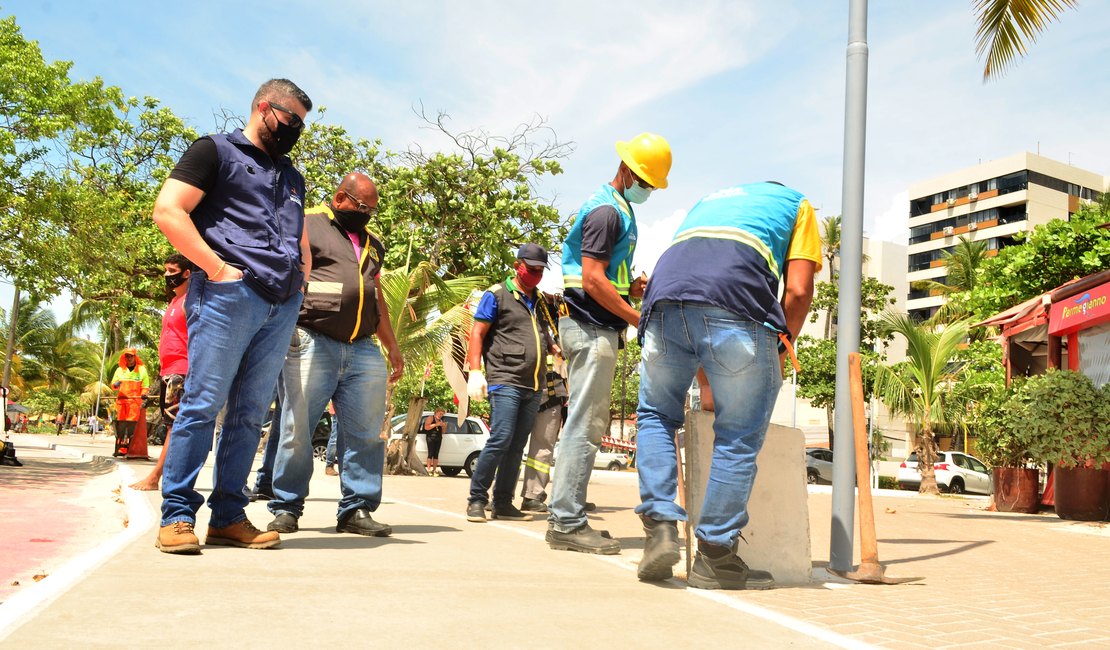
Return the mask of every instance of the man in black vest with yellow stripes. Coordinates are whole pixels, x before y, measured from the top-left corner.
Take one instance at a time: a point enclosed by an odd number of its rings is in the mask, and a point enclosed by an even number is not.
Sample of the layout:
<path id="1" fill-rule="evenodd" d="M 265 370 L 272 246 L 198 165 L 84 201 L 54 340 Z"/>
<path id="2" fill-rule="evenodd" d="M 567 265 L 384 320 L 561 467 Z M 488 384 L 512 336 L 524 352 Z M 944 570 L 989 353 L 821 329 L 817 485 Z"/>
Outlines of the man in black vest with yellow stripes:
<path id="1" fill-rule="evenodd" d="M 341 493 L 335 530 L 370 536 L 389 536 L 392 528 L 373 519 L 371 514 L 381 503 L 384 444 L 379 435 L 384 417 L 387 382 L 397 381 L 403 373 L 403 360 L 394 335 L 379 283 L 384 248 L 379 238 L 366 227 L 378 206 L 378 191 L 368 176 L 353 172 L 344 178 L 329 205 L 306 211 L 305 220 L 314 266 L 279 382 L 282 406 L 279 448 L 276 455 L 273 480 L 274 499 L 267 505 L 275 517 L 267 529 L 281 533 L 297 532 L 313 468 L 311 435 L 329 400 L 333 401 L 339 425 L 338 445 Z M 379 342 L 388 355 L 389 371 L 379 348 Z"/>
<path id="2" fill-rule="evenodd" d="M 494 519 L 523 520 L 531 519 L 511 503 L 519 474 L 523 450 L 533 426 L 541 399 L 541 390 L 546 387 L 547 353 L 561 354 L 548 330 L 551 318 L 542 295 L 537 289 L 548 261 L 548 254 L 540 245 L 528 243 L 521 246 L 514 264 L 515 275 L 491 287 L 484 293 L 474 314 L 474 324 L 470 334 L 467 358 L 469 371 L 468 392 L 470 399 L 481 401 L 488 395 L 491 403 L 490 436 L 480 455 L 471 482 L 466 514 L 469 521 L 484 522 L 491 484 L 494 488 L 491 514 Z M 481 367 L 485 358 L 485 372 Z"/>

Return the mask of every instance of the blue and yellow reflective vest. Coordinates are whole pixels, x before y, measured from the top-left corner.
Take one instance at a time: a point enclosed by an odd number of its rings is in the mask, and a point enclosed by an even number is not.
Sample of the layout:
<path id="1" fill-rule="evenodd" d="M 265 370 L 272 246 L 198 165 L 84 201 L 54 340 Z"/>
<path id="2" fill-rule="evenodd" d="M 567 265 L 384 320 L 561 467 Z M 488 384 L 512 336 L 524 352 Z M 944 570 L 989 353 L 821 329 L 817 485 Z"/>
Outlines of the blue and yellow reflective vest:
<path id="1" fill-rule="evenodd" d="M 634 214 L 630 204 L 608 183 L 600 187 L 582 206 L 563 246 L 562 253 L 562 268 L 565 299 L 570 316 L 575 319 L 614 329 L 622 329 L 627 325 L 623 319 L 596 304 L 584 291 L 582 281 L 582 227 L 587 215 L 597 208 L 608 205 L 615 209 L 621 220 L 621 231 L 605 271 L 606 277 L 620 295 L 627 301 L 631 282 L 631 268 L 638 232 Z"/>

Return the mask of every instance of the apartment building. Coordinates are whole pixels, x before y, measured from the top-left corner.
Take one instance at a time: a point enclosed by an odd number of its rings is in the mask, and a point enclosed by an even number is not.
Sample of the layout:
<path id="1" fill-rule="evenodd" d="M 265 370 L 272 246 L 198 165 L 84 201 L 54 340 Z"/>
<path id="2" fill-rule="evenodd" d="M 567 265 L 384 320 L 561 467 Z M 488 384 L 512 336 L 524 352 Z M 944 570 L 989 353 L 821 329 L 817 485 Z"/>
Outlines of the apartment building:
<path id="1" fill-rule="evenodd" d="M 1099 194 L 1110 190 L 1110 178 L 1032 153 L 1022 153 L 975 166 L 912 185 L 909 189 L 910 201 L 908 263 L 908 290 L 906 308 L 911 315 L 921 319 L 931 316 L 944 301 L 944 297 L 925 290 L 914 290 L 912 283 L 928 279 L 945 283 L 946 269 L 942 253 L 953 248 L 961 235 L 969 235 L 972 240 L 986 242 L 989 256 L 1014 243 L 1015 233 L 1028 231 L 1053 219 L 1066 219 L 1077 211 L 1082 202 L 1094 200 Z"/>

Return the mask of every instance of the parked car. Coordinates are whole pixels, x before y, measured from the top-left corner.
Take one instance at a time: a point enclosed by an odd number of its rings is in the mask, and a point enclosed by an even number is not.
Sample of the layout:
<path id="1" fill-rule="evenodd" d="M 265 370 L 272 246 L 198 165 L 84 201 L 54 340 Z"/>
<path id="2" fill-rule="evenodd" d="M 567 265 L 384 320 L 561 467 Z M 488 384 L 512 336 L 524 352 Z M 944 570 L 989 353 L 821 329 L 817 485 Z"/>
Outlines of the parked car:
<path id="1" fill-rule="evenodd" d="M 332 415 L 325 411 L 322 415 L 313 432 L 312 441 L 313 457 L 318 460 L 323 461 L 326 459 L 326 450 L 328 442 L 330 438 L 332 427 Z M 271 407 L 262 426 L 262 436 L 259 448 L 260 453 L 264 448 L 266 439 L 270 434 L 275 410 Z"/>
<path id="2" fill-rule="evenodd" d="M 627 453 L 621 452 L 609 452 L 600 450 L 596 453 L 593 465 L 593 469 L 603 469 L 611 471 L 621 471 L 629 468 L 631 464 L 631 459 Z M 553 450 L 553 455 L 551 465 L 553 466 L 557 463 L 560 445 L 558 440 Z"/>
<path id="3" fill-rule="evenodd" d="M 988 467 L 977 458 L 956 451 L 940 451 L 934 468 L 939 490 L 955 494 L 968 493 L 991 494 L 991 473 Z M 921 475 L 918 469 L 918 458 L 916 452 L 911 454 L 900 466 L 897 476 L 897 481 L 901 489 L 920 489 Z"/>
<path id="4" fill-rule="evenodd" d="M 465 418 L 460 426 L 457 414 L 445 414 L 442 419 L 448 424 L 442 440 L 439 459 L 441 471 L 447 476 L 456 476 L 465 469 L 467 476 L 473 476 L 479 454 L 489 438 L 489 427 L 482 419 L 473 416 Z M 426 462 L 427 456 L 426 434 L 419 432 L 419 423 L 415 441 L 416 453 L 422 462 Z M 407 414 L 398 414 L 391 420 L 392 430 L 391 440 L 401 438 Z M 425 411 L 421 416 L 421 421 L 428 416 L 433 415 L 433 411 Z"/>
<path id="5" fill-rule="evenodd" d="M 805 450 L 806 456 L 806 476 L 808 484 L 832 483 L 833 461 L 833 451 L 823 448 L 808 448 Z"/>
<path id="6" fill-rule="evenodd" d="M 618 452 L 610 452 L 598 451 L 595 457 L 594 466 L 595 469 L 605 469 L 611 471 L 621 471 L 627 469 L 630 465 L 630 458 L 626 453 Z"/>

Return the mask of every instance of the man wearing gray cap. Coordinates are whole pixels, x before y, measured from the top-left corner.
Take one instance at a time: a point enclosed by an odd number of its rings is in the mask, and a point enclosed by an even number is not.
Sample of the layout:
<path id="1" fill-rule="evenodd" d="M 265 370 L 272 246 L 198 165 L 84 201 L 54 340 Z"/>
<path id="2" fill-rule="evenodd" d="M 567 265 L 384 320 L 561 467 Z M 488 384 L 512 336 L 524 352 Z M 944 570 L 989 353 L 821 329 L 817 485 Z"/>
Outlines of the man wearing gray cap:
<path id="1" fill-rule="evenodd" d="M 533 426 L 546 378 L 546 357 L 549 350 L 555 355 L 561 354 L 549 330 L 551 315 L 537 287 L 548 262 L 548 254 L 540 245 L 529 243 L 520 247 L 514 267 L 514 275 L 488 289 L 483 295 L 474 314 L 474 324 L 470 333 L 467 359 L 469 371 L 468 392 L 470 399 L 480 401 L 489 397 L 491 407 L 490 436 L 480 455 L 472 478 L 466 514 L 470 522 L 486 522 L 485 509 L 493 485 L 492 519 L 526 520 L 531 518 L 512 505 L 513 494 L 519 474 L 523 450 Z"/>

